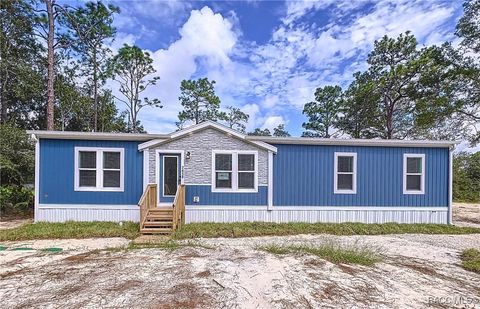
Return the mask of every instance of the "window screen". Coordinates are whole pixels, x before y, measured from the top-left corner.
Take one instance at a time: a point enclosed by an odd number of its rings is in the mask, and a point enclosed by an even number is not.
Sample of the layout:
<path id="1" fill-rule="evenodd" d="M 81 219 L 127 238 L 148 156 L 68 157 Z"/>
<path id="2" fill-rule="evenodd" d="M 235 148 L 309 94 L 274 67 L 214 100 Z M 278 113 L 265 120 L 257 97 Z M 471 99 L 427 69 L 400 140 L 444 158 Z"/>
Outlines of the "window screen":
<path id="1" fill-rule="evenodd" d="M 423 157 L 417 156 L 412 156 L 410 157 L 406 157 L 406 169 L 405 174 L 406 172 L 405 179 L 406 182 L 405 187 L 406 191 L 423 192 L 423 182 L 422 180 L 424 176 L 423 165 Z"/>

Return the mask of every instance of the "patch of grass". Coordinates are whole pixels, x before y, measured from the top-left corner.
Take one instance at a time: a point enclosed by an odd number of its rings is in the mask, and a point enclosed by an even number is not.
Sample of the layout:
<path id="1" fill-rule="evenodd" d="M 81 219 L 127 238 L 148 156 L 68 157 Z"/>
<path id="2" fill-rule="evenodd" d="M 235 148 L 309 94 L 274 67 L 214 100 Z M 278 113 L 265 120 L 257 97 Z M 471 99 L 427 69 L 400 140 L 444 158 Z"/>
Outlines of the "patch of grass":
<path id="1" fill-rule="evenodd" d="M 257 249 L 263 251 L 273 254 L 284 255 L 292 252 L 289 247 L 284 246 L 276 244 L 269 244 L 262 246 L 258 246 Z"/>
<path id="2" fill-rule="evenodd" d="M 303 253 L 314 255 L 333 263 L 354 264 L 369 266 L 371 266 L 382 260 L 379 250 L 375 250 L 372 248 L 356 244 L 352 246 L 347 247 L 332 243 L 327 243 L 318 246 L 304 245 L 294 245 L 284 246 L 276 244 L 272 244 L 258 247 L 257 249 L 274 254 Z"/>
<path id="3" fill-rule="evenodd" d="M 480 250 L 471 248 L 463 250 L 460 256 L 462 261 L 462 266 L 464 269 L 478 273 L 480 273 Z"/>
<path id="4" fill-rule="evenodd" d="M 195 247 L 207 249 L 213 249 L 213 247 L 203 244 L 196 242 L 189 241 L 187 242 L 180 242 L 173 240 L 166 241 L 153 243 L 140 243 L 130 242 L 127 246 L 121 247 L 115 247 L 104 249 L 104 251 L 113 252 L 117 252 L 131 250 L 145 249 L 154 248 L 160 249 L 171 250 L 171 251 L 186 247 Z"/>
<path id="5" fill-rule="evenodd" d="M 137 243 L 131 242 L 126 248 L 126 250 L 146 249 L 150 248 L 154 248 L 170 250 L 172 251 L 178 249 L 183 246 L 181 244 L 175 241 L 164 241 L 166 242 L 154 243 Z"/>
<path id="6" fill-rule="evenodd" d="M 2 230 L 0 230 L 0 241 L 14 241 L 23 240 L 46 239 L 88 238 L 97 237 L 123 237 L 133 239 L 140 235 L 138 223 L 129 222 L 125 222 L 121 225 L 114 222 L 71 222 L 59 223 L 50 223 L 42 222 L 23 225 L 17 228 Z"/>
<path id="7" fill-rule="evenodd" d="M 174 233 L 173 238 L 178 239 L 196 238 L 237 237 L 271 236 L 274 235 L 279 236 L 286 235 L 309 234 L 357 235 L 410 234 L 415 233 L 422 234 L 471 234 L 480 233 L 480 228 L 466 227 L 459 227 L 451 225 L 435 224 L 399 224 L 395 223 L 375 224 L 353 223 L 342 223 L 338 224 L 330 223 L 279 223 L 257 222 L 241 222 L 239 223 L 191 223 L 185 225 Z"/>

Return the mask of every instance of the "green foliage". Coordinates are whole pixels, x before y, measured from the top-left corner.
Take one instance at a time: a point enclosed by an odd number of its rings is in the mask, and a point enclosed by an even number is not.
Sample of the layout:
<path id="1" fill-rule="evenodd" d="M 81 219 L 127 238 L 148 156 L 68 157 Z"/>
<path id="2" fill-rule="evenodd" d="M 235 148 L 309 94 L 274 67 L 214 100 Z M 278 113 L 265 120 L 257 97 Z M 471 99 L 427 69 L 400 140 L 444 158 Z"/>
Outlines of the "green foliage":
<path id="1" fill-rule="evenodd" d="M 92 126 L 95 132 L 98 128 L 99 108 L 99 95 L 100 87 L 104 85 L 106 79 L 107 65 L 111 51 L 105 46 L 113 41 L 116 30 L 113 26 L 113 17 L 115 13 L 119 13 L 119 8 L 112 5 L 107 6 L 100 2 L 87 2 L 84 7 L 74 8 L 69 7 L 64 10 L 65 14 L 60 15 L 69 32 L 65 35 L 71 43 L 71 47 L 80 56 L 79 66 L 81 74 L 87 78 L 86 83 L 92 89 L 91 94 L 93 97 L 92 102 L 93 122 Z"/>
<path id="2" fill-rule="evenodd" d="M 55 90 L 56 94 L 55 115 L 56 128 L 61 130 L 84 131 L 91 131 L 92 125 L 92 107 L 89 97 L 76 85 L 75 77 L 68 73 L 59 75 L 55 78 Z"/>
<path id="3" fill-rule="evenodd" d="M 472 154 L 462 153 L 455 155 L 453 162 L 453 200 L 461 202 L 480 202 L 480 152 Z"/>
<path id="4" fill-rule="evenodd" d="M 314 255 L 333 263 L 352 264 L 357 264 L 367 266 L 372 266 L 376 263 L 381 261 L 382 257 L 379 253 L 379 249 L 365 246 L 355 245 L 346 247 L 332 242 L 330 242 L 317 246 L 303 245 L 291 245 L 287 246 L 275 244 L 271 244 L 259 247 L 256 249 L 275 254 L 309 254 Z"/>
<path id="5" fill-rule="evenodd" d="M 43 92 L 44 82 L 42 56 L 43 48 L 36 40 L 34 34 L 34 18 L 33 9 L 29 1 L 14 0 L 10 1 L 0 1 L 0 18 L 1 22 L 0 35 L 0 123 L 10 122 L 15 125 L 25 127 L 39 127 L 38 117 L 43 111 L 43 105 L 45 101 Z"/>
<path id="6" fill-rule="evenodd" d="M 480 142 L 480 64 L 478 61 L 480 54 L 480 0 L 467 0 L 464 4 L 464 14 L 457 24 L 456 33 L 462 41 L 454 63 L 455 67 L 454 73 L 460 71 L 460 73 L 447 80 L 447 85 L 454 84 L 456 90 L 453 102 L 454 110 L 453 116 L 460 119 L 462 123 L 462 127 L 466 128 L 468 137 L 472 144 L 476 144 Z"/>
<path id="7" fill-rule="evenodd" d="M 369 90 L 371 95 L 367 105 L 369 112 L 360 114 L 367 119 L 357 119 L 362 124 L 367 125 L 365 129 L 370 137 L 379 137 L 388 139 L 397 138 L 415 137 L 416 133 L 415 122 L 418 116 L 416 107 L 416 103 L 424 97 L 418 86 L 418 80 L 428 73 L 428 67 L 432 65 L 427 49 L 417 50 L 417 42 L 415 38 L 409 31 L 395 38 L 385 36 L 380 40 L 374 42 L 374 50 L 368 55 L 367 62 L 369 66 L 366 74 L 357 74 L 357 79 L 349 89 L 349 96 L 345 102 L 354 106 L 346 105 L 346 109 L 355 110 L 358 103 L 364 101 Z M 346 114 L 352 114 L 351 110 Z"/>
<path id="8" fill-rule="evenodd" d="M 26 183 L 33 182 L 34 166 L 34 145 L 28 138 L 27 134 L 22 130 L 15 127 L 9 124 L 0 124 L 0 183 L 2 186 L 7 185 L 20 186 Z"/>
<path id="9" fill-rule="evenodd" d="M 471 248 L 463 250 L 460 256 L 462 261 L 462 266 L 464 269 L 478 273 L 480 273 L 480 250 L 474 248 Z"/>
<path id="10" fill-rule="evenodd" d="M 211 238 L 222 237 L 233 238 L 242 237 L 294 235 L 303 234 L 321 234 L 344 235 L 374 235 L 397 234 L 408 234 L 412 233 L 421 234 L 480 234 L 480 228 L 466 227 L 459 227 L 451 225 L 439 224 L 401 224 L 393 223 L 377 224 L 355 223 L 342 223 L 338 224 L 330 223 L 278 223 L 256 222 L 240 222 L 238 223 L 191 223 L 185 225 L 174 233 L 173 237 L 177 239 L 200 238 Z"/>
<path id="11" fill-rule="evenodd" d="M 33 190 L 22 186 L 26 183 L 33 183 L 34 173 L 34 146 L 24 131 L 13 126 L 8 124 L 0 124 L 0 212 L 2 215 L 9 214 L 16 214 L 24 212 L 30 209 L 33 204 Z"/>
<path id="12" fill-rule="evenodd" d="M 315 137 L 321 137 L 328 138 L 331 136 L 330 131 L 335 125 L 337 120 L 342 100 L 342 90 L 340 86 L 326 86 L 317 88 L 315 92 L 315 101 L 305 104 L 303 112 L 308 118 L 307 122 L 303 123 L 303 127 L 306 131 L 302 136 Z"/>
<path id="13" fill-rule="evenodd" d="M 140 235 L 138 223 L 128 222 L 124 222 L 121 224 L 113 222 L 76 222 L 54 223 L 39 222 L 34 224 L 26 224 L 17 228 L 4 230 L 0 230 L 0 241 L 15 241 L 22 240 L 45 239 L 63 239 L 74 238 L 79 239 L 83 238 L 104 237 L 123 237 L 133 239 Z"/>
<path id="14" fill-rule="evenodd" d="M 338 129 L 354 138 L 372 138 L 379 135 L 381 130 L 381 123 L 375 121 L 381 117 L 376 103 L 380 99 L 378 93 L 374 92 L 375 85 L 368 72 L 358 72 L 354 74 L 354 80 L 345 92 L 343 100 L 339 110 L 340 114 L 335 124 Z"/>
<path id="15" fill-rule="evenodd" d="M 237 130 L 241 132 L 245 132 L 246 126 L 247 121 L 248 123 L 249 116 L 243 112 L 238 108 L 231 106 L 226 107 L 227 111 L 226 113 L 221 113 L 219 118 L 226 121 L 227 125 L 231 128 Z"/>
<path id="16" fill-rule="evenodd" d="M 220 102 L 220 98 L 215 93 L 214 87 L 216 82 L 212 80 L 211 82 L 206 78 L 202 78 L 197 80 L 183 80 L 180 87 L 181 93 L 179 99 L 183 109 L 178 115 L 179 122 L 177 124 L 180 128 L 186 121 L 191 121 L 195 124 L 198 124 L 207 120 L 215 121 L 223 115 L 219 112 Z M 236 117 L 240 114 L 236 113 Z"/>
<path id="17" fill-rule="evenodd" d="M 289 132 L 285 129 L 285 124 L 279 124 L 278 126 L 274 128 L 273 132 L 273 136 L 278 137 L 288 137 L 290 136 Z"/>
<path id="18" fill-rule="evenodd" d="M 148 76 L 157 72 L 153 66 L 153 61 L 148 52 L 144 52 L 138 47 L 125 44 L 112 59 L 109 64 L 109 75 L 120 84 L 120 91 L 126 99 L 117 99 L 125 104 L 129 113 L 130 126 L 132 132 L 138 132 L 138 114 L 143 107 L 148 106 L 162 108 L 160 100 L 156 98 L 152 99 L 145 97 L 141 98 L 141 94 L 150 86 L 154 85 L 161 78 L 157 76 L 148 79 Z"/>
<path id="19" fill-rule="evenodd" d="M 461 43 L 464 46 L 470 49 L 476 53 L 480 53 L 480 23 L 478 22 L 480 18 L 480 0 L 468 0 L 463 3 L 464 10 L 464 14 L 458 22 L 456 29 L 456 35 L 463 39 Z"/>
<path id="20" fill-rule="evenodd" d="M 271 133 L 269 129 L 267 128 L 263 129 L 257 128 L 253 131 L 248 133 L 248 135 L 255 136 L 271 136 Z"/>
<path id="21" fill-rule="evenodd" d="M 7 186 L 0 186 L 0 211 L 3 216 L 6 213 L 15 213 L 24 212 L 30 208 L 32 208 L 34 203 L 34 190 L 25 187 Z"/>

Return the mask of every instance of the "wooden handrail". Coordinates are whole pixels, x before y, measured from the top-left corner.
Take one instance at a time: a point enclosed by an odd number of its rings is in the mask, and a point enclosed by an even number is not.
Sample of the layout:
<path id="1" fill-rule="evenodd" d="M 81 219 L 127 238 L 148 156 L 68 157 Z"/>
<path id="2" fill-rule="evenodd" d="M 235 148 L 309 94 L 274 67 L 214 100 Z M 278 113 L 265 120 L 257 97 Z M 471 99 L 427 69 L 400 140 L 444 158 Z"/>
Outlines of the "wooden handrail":
<path id="1" fill-rule="evenodd" d="M 177 187 L 177 190 L 173 204 L 173 230 L 175 230 L 179 228 L 184 224 L 185 220 L 185 186 L 186 185 L 182 184 Z"/>
<path id="2" fill-rule="evenodd" d="M 147 214 L 149 209 L 157 207 L 157 184 L 148 184 L 138 203 L 138 205 L 140 208 L 140 226 L 142 227 L 146 219 Z"/>

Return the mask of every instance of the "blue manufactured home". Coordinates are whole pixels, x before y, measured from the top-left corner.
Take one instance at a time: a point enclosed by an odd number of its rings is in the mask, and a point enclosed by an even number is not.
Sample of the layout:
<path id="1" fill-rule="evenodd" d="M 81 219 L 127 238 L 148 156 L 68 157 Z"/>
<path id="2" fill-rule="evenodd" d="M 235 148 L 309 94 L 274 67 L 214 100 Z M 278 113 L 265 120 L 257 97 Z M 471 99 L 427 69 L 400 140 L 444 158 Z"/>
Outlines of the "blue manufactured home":
<path id="1" fill-rule="evenodd" d="M 167 210 L 180 201 L 184 206 L 184 218 L 186 222 L 229 222 L 250 221 L 295 222 L 438 223 L 451 223 L 452 177 L 451 165 L 454 142 L 434 141 L 367 140 L 248 136 L 213 122 L 206 122 L 169 134 L 126 134 L 38 131 L 30 131 L 36 142 L 36 186 L 35 221 L 146 221 L 139 205 L 148 200 L 150 207 Z"/>

